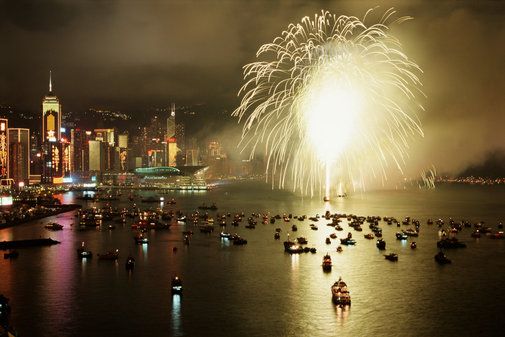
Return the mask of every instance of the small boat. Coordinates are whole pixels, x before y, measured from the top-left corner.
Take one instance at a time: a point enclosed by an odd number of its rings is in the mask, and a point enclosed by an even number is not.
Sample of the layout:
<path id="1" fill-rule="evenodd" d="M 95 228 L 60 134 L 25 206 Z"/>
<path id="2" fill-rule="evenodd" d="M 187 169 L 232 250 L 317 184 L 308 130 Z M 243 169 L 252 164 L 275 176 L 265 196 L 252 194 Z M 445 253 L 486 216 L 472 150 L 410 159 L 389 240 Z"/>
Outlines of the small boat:
<path id="1" fill-rule="evenodd" d="M 377 241 L 376 245 L 379 250 L 385 250 L 386 248 L 386 241 L 382 240 L 384 239 L 381 239 L 377 240 Z"/>
<path id="2" fill-rule="evenodd" d="M 135 259 L 133 257 L 129 256 L 128 255 L 127 261 L 126 259 L 125 266 L 126 270 L 133 270 L 135 266 Z"/>
<path id="3" fill-rule="evenodd" d="M 117 248 L 116 251 L 110 251 L 104 254 L 98 254 L 99 261 L 100 260 L 117 260 L 119 257 L 119 251 Z"/>
<path id="4" fill-rule="evenodd" d="M 453 248 L 465 248 L 466 246 L 466 244 L 461 242 L 459 242 L 457 238 L 453 237 L 454 238 L 444 238 L 437 242 L 437 247 L 440 248 L 452 249 Z"/>
<path id="5" fill-rule="evenodd" d="M 354 239 L 350 238 L 346 238 L 344 239 L 340 239 L 341 243 L 341 244 L 346 245 L 355 245 L 356 243 L 356 241 Z"/>
<path id="6" fill-rule="evenodd" d="M 389 253 L 391 254 L 384 255 L 386 259 L 390 261 L 397 262 L 398 260 L 398 255 L 395 253 Z"/>
<path id="7" fill-rule="evenodd" d="M 408 239 L 408 235 L 402 232 L 397 232 L 396 235 L 397 240 L 406 240 Z"/>
<path id="8" fill-rule="evenodd" d="M 277 231 L 274 235 L 274 239 L 277 240 L 281 239 L 280 238 L 280 233 L 278 232 Z"/>
<path id="9" fill-rule="evenodd" d="M 412 243 L 411 241 L 410 248 L 412 249 L 416 249 L 417 248 L 417 244 L 414 240 Z"/>
<path id="10" fill-rule="evenodd" d="M 323 258 L 322 267 L 323 271 L 330 272 L 332 268 L 332 263 L 331 256 L 328 254 L 326 254 Z"/>
<path id="11" fill-rule="evenodd" d="M 297 231 L 297 226 L 296 225 L 292 225 L 292 231 Z"/>
<path id="12" fill-rule="evenodd" d="M 134 240 L 136 244 L 148 244 L 149 242 L 148 238 L 143 236 L 143 235 L 144 234 L 140 233 L 134 237 Z"/>
<path id="13" fill-rule="evenodd" d="M 351 297 L 346 284 L 342 279 L 340 276 L 339 280 L 334 283 L 331 288 L 332 296 L 332 300 L 334 304 L 341 306 L 351 305 Z"/>
<path id="14" fill-rule="evenodd" d="M 331 244 L 331 240 L 328 236 L 325 241 L 326 244 Z"/>
<path id="15" fill-rule="evenodd" d="M 84 241 L 83 243 L 82 241 L 81 247 L 77 249 L 77 257 L 81 259 L 88 259 L 92 258 L 92 252 L 88 250 L 85 249 Z"/>
<path id="16" fill-rule="evenodd" d="M 340 253 L 343 251 L 343 248 L 339 245 L 336 250 L 339 254 Z"/>
<path id="17" fill-rule="evenodd" d="M 338 236 L 334 233 L 331 233 L 330 236 L 331 239 L 336 239 L 337 237 Z"/>
<path id="18" fill-rule="evenodd" d="M 184 243 L 185 245 L 189 245 L 190 244 L 190 240 L 188 235 L 185 235 L 184 238 Z"/>
<path id="19" fill-rule="evenodd" d="M 440 264 L 442 265 L 446 264 L 450 264 L 451 262 L 451 260 L 447 258 L 447 256 L 441 251 L 434 256 L 435 261 Z"/>
<path id="20" fill-rule="evenodd" d="M 181 279 L 177 276 L 176 276 L 172 279 L 171 284 L 172 289 L 171 287 L 172 294 L 182 294 L 182 292 L 183 288 Z"/>
<path id="21" fill-rule="evenodd" d="M 371 240 L 374 239 L 374 234 L 370 233 L 366 234 L 365 233 L 364 238 Z"/>
<path id="22" fill-rule="evenodd" d="M 214 203 L 210 206 L 207 206 L 205 203 L 200 206 L 198 206 L 198 209 L 205 210 L 217 210 L 218 208 Z"/>
<path id="23" fill-rule="evenodd" d="M 18 257 L 19 256 L 19 252 L 16 250 L 11 250 L 8 252 L 4 253 L 4 259 L 13 259 Z"/>
<path id="24" fill-rule="evenodd" d="M 229 239 L 231 238 L 231 234 L 227 232 L 220 232 L 220 238 L 225 239 Z"/>
<path id="25" fill-rule="evenodd" d="M 62 230 L 63 228 L 63 226 L 57 223 L 53 222 L 54 223 L 50 223 L 44 226 L 47 229 L 56 231 L 57 230 Z"/>
<path id="26" fill-rule="evenodd" d="M 307 244 L 308 242 L 308 240 L 304 237 L 298 237 L 296 240 L 298 244 Z"/>

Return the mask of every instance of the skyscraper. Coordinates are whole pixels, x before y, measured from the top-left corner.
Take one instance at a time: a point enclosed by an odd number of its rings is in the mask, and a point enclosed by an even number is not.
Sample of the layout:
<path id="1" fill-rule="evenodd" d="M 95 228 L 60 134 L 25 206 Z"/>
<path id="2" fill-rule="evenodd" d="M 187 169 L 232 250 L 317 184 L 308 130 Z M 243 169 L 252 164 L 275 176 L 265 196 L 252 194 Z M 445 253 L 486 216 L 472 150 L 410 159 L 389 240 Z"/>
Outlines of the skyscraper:
<path id="1" fill-rule="evenodd" d="M 167 166 L 176 166 L 177 143 L 176 134 L 175 106 L 172 102 L 170 111 L 170 115 L 167 119 L 166 147 L 167 147 L 166 155 L 167 161 L 166 159 Z"/>
<path id="2" fill-rule="evenodd" d="M 14 180 L 15 184 L 20 186 L 22 184 L 27 185 L 29 184 L 30 168 L 30 130 L 25 128 L 8 128 L 9 140 L 9 177 Z"/>
<path id="3" fill-rule="evenodd" d="M 52 82 L 51 73 L 50 71 L 49 82 L 49 93 L 43 98 L 42 105 L 42 142 L 56 142 L 60 140 L 61 136 L 60 132 L 61 124 L 61 105 L 58 98 L 53 94 L 52 89 Z"/>
<path id="4" fill-rule="evenodd" d="M 7 179 L 9 176 L 9 149 L 8 128 L 8 120 L 0 117 L 0 179 Z"/>
<path id="5" fill-rule="evenodd" d="M 49 92 L 44 98 L 42 102 L 42 134 L 43 160 L 43 169 L 41 182 L 46 183 L 62 183 L 64 174 L 63 155 L 64 148 L 62 148 L 61 139 L 61 106 L 58 98 L 52 93 L 52 82 L 51 73 L 50 71 L 49 82 Z"/>

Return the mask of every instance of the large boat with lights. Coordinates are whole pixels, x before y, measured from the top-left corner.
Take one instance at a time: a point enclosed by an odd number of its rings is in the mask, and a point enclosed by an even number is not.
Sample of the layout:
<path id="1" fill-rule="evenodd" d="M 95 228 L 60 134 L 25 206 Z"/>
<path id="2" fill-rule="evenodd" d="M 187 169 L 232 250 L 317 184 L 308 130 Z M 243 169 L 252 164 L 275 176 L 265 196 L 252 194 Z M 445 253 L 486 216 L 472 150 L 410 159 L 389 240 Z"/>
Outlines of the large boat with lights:
<path id="1" fill-rule="evenodd" d="M 334 304 L 342 306 L 351 305 L 351 297 L 347 287 L 347 284 L 343 281 L 341 277 L 340 277 L 338 281 L 335 282 L 331 288 L 332 296 L 332 300 Z"/>

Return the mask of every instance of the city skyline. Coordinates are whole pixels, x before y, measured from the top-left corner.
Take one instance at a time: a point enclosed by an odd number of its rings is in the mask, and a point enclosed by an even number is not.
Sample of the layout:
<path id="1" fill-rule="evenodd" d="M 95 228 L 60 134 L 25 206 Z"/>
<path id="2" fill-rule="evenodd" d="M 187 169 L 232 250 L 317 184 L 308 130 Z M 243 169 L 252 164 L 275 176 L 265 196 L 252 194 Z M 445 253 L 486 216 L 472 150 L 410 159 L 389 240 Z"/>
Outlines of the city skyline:
<path id="1" fill-rule="evenodd" d="M 140 118 L 139 113 L 153 107 L 168 107 L 172 101 L 179 105 L 204 105 L 201 118 L 212 121 L 218 113 L 231 112 L 238 104 L 237 92 L 242 82 L 242 66 L 254 60 L 259 45 L 270 41 L 291 22 L 295 22 L 324 8 L 333 12 L 361 17 L 376 4 L 368 1 L 280 2 L 276 3 L 240 1 L 232 2 L 143 2 L 117 1 L 97 4 L 86 0 L 69 3 L 57 1 L 35 2 L 1 3 L 0 20 L 1 42 L 7 52 L 0 59 L 3 70 L 0 76 L 0 102 L 38 115 L 40 100 L 47 91 L 47 73 L 53 70 L 53 80 L 65 112 L 83 111 L 91 107 L 103 107 L 120 110 Z M 499 43 L 505 36 L 505 29 L 501 23 L 505 16 L 505 4 L 495 1 L 475 2 L 469 1 L 416 1 L 405 4 L 400 1 L 391 1 L 379 7 L 381 11 L 393 6 L 399 14 L 415 18 L 391 29 L 401 40 L 404 48 L 423 69 L 423 90 L 426 94 L 426 112 L 420 116 L 425 138 L 413 144 L 407 170 L 410 175 L 434 164 L 442 172 L 456 173 L 484 161 L 489 154 L 503 150 L 505 141 L 500 129 L 504 121 L 504 103 L 499 97 L 505 86 L 502 76 L 504 49 Z M 54 20 L 44 20 L 44 13 L 50 13 Z M 256 20 L 245 20 L 251 14 Z"/>

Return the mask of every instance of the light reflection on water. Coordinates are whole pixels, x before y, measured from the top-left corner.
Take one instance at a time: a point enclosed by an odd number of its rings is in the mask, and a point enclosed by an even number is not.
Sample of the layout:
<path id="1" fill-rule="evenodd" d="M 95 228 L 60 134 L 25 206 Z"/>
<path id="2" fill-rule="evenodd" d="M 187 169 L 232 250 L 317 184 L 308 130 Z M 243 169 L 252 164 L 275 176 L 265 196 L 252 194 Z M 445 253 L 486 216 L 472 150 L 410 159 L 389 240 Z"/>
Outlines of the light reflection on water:
<path id="1" fill-rule="evenodd" d="M 182 336 L 183 334 L 181 320 L 181 303 L 182 299 L 180 294 L 173 294 L 172 297 L 172 308 L 171 312 L 172 316 L 172 328 L 173 336 Z"/>
<path id="2" fill-rule="evenodd" d="M 248 240 L 248 245 L 240 247 L 221 241 L 218 230 L 211 235 L 203 235 L 191 224 L 174 226 L 168 231 L 149 232 L 149 245 L 135 246 L 130 228 L 131 221 L 113 231 L 76 231 L 70 225 L 75 219 L 71 213 L 0 231 L 1 238 L 49 237 L 62 241 L 61 245 L 22 250 L 17 261 L 0 260 L 0 292 L 12 299 L 14 324 L 23 336 L 43 336 L 47 331 L 58 332 L 58 336 L 82 337 L 91 335 L 204 336 L 404 336 L 406 321 L 409 326 L 408 334 L 413 336 L 454 335 L 498 335 L 500 318 L 505 308 L 505 290 L 499 286 L 505 263 L 500 257 L 505 251 L 505 240 L 470 239 L 470 229 L 457 235 L 470 246 L 466 249 L 447 252 L 454 265 L 440 266 L 433 263 L 439 227 L 422 224 L 417 249 L 412 251 L 408 244 L 412 239 L 400 243 L 395 237 L 396 227 L 380 223 L 387 245 L 387 252 L 377 251 L 374 240 L 363 239 L 369 228 L 363 225 L 363 232 L 355 232 L 343 221 L 344 231 L 336 233 L 342 239 L 350 230 L 357 241 L 357 246 L 344 246 L 341 254 L 336 253 L 338 238 L 326 246 L 324 239 L 334 231 L 323 218 L 317 223 L 319 231 L 311 231 L 307 220 L 258 225 L 255 230 L 244 229 L 245 222 L 232 230 Z M 204 202 L 218 204 L 220 212 L 261 212 L 321 215 L 331 206 L 330 212 L 417 218 L 461 217 L 474 221 L 484 220 L 491 224 L 505 217 L 505 190 L 470 190 L 469 194 L 459 190 L 379 192 L 334 200 L 324 206 L 320 200 L 301 199 L 288 193 L 255 186 L 226 185 L 226 193 L 219 189 L 201 194 L 173 194 L 178 208 L 191 212 Z M 285 253 L 282 244 L 294 223 L 300 229 L 290 236 L 305 236 L 318 252 L 293 255 Z M 338 308 L 331 301 L 331 286 L 341 276 L 349 285 L 353 303 L 352 308 Z M 184 303 L 170 295 L 170 280 L 175 275 L 181 276 L 185 285 Z M 94 259 L 77 261 L 76 250 L 84 240 L 93 253 Z M 120 248 L 120 261 L 97 261 L 97 254 Z M 324 273 L 321 267 L 322 257 L 328 251 L 333 258 L 332 273 Z M 50 232 L 43 228 L 43 224 L 55 220 L 65 225 L 64 231 Z M 126 272 L 124 262 L 130 252 L 137 262 L 134 273 Z M 383 254 L 394 250 L 401 256 L 398 263 L 385 262 Z M 184 245 L 182 233 L 185 229 L 195 231 L 189 246 Z M 461 296 L 461 289 L 474 289 L 477 275 L 481 290 Z M 275 227 L 282 227 L 282 240 L 272 240 Z M 149 325 L 139 321 L 138 317 L 149 317 L 155 324 Z M 471 323 L 486 320 L 486 325 Z M 122 201 L 122 206 L 129 206 L 129 201 Z M 463 309 L 472 306 L 471 313 Z"/>

